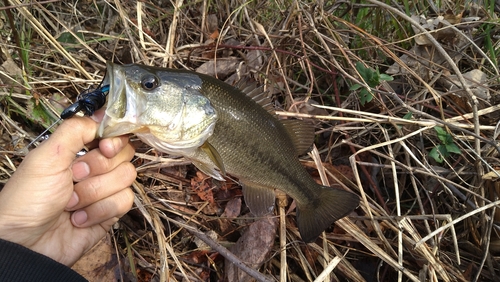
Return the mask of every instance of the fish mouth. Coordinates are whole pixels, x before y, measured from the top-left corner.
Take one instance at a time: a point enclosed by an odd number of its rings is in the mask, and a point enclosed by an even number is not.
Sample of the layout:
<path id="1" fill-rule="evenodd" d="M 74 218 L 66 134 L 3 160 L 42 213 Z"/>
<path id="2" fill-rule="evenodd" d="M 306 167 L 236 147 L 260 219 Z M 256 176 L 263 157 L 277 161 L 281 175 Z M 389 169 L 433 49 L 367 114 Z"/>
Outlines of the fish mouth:
<path id="1" fill-rule="evenodd" d="M 104 79 L 101 85 L 109 85 L 109 91 L 107 97 L 107 102 L 105 106 L 105 114 L 99 126 L 97 134 L 99 138 L 113 137 L 131 133 L 135 133 L 145 131 L 142 127 L 137 124 L 137 107 L 136 102 L 137 100 L 133 90 L 129 89 L 127 83 L 125 69 L 123 66 L 107 61 L 107 71 Z"/>

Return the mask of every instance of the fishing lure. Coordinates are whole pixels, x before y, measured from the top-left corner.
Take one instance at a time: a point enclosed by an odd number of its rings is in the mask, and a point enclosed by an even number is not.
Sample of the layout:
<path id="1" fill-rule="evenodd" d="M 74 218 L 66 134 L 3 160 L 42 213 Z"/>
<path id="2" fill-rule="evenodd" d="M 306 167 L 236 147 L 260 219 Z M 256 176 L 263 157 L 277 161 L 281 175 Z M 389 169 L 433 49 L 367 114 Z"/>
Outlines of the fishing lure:
<path id="1" fill-rule="evenodd" d="M 80 111 L 83 111 L 85 115 L 90 116 L 97 110 L 103 106 L 106 102 L 106 96 L 109 89 L 109 85 L 105 85 L 97 88 L 95 90 L 91 91 L 88 89 L 81 93 L 79 95 L 76 102 L 63 110 L 60 116 L 61 119 L 67 119 L 73 116 Z"/>
<path id="2" fill-rule="evenodd" d="M 110 86 L 108 85 L 101 86 L 102 82 L 97 88 L 91 91 L 90 88 L 84 91 L 79 94 L 76 102 L 69 106 L 60 113 L 60 118 L 56 121 L 37 137 L 25 148 L 28 148 L 36 142 L 44 137 L 49 130 L 60 121 L 66 119 L 73 117 L 76 114 L 81 111 L 83 111 L 84 115 L 90 116 L 94 114 L 94 112 L 103 107 L 106 102 L 107 93 L 109 92 Z"/>

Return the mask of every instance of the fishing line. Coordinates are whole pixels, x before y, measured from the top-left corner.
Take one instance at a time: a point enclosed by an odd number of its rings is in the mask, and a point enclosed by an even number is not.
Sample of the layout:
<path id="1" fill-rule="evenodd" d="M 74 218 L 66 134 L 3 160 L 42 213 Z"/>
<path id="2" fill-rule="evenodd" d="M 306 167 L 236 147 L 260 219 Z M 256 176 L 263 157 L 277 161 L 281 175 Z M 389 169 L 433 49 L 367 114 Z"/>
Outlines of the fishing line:
<path id="1" fill-rule="evenodd" d="M 59 122 L 63 119 L 61 118 L 60 118 L 57 120 L 46 129 L 32 141 L 28 144 L 25 148 L 29 149 L 33 144 L 44 137 L 47 132 Z M 48 138 L 47 136 L 46 138 Z"/>

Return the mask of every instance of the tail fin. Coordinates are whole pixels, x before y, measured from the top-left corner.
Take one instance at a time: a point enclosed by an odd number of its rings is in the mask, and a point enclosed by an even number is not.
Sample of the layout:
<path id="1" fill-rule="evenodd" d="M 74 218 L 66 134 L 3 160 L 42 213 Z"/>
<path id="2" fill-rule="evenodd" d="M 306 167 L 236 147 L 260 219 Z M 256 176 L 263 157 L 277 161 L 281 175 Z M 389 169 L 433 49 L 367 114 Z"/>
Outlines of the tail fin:
<path id="1" fill-rule="evenodd" d="M 307 205 L 302 206 L 298 206 L 297 213 L 297 224 L 303 241 L 307 243 L 312 241 L 318 237 L 324 230 L 330 226 L 337 220 L 347 215 L 357 207 L 359 203 L 359 197 L 352 193 L 335 188 L 324 186 L 320 186 L 321 191 L 318 194 L 318 198 Z"/>

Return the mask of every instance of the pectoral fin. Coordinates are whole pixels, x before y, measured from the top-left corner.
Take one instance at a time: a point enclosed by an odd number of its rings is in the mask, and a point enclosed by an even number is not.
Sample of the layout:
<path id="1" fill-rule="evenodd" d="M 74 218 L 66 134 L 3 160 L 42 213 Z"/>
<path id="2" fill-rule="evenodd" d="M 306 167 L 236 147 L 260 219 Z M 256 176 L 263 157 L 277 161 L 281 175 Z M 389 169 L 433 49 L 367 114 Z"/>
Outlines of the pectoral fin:
<path id="1" fill-rule="evenodd" d="M 212 177 L 215 179 L 222 181 L 224 181 L 224 177 L 220 174 L 220 172 L 216 170 L 213 164 L 208 164 L 193 160 L 191 160 L 194 165 L 201 171 L 207 175 Z"/>
<path id="2" fill-rule="evenodd" d="M 257 216 L 262 216 L 271 212 L 274 208 L 275 196 L 274 190 L 255 183 L 240 179 L 243 189 L 243 193 L 244 199 L 247 205 L 252 213 Z"/>
<path id="3" fill-rule="evenodd" d="M 220 171 L 223 176 L 227 175 L 226 174 L 225 168 L 222 159 L 220 155 L 214 147 L 207 141 L 200 147 Z"/>

